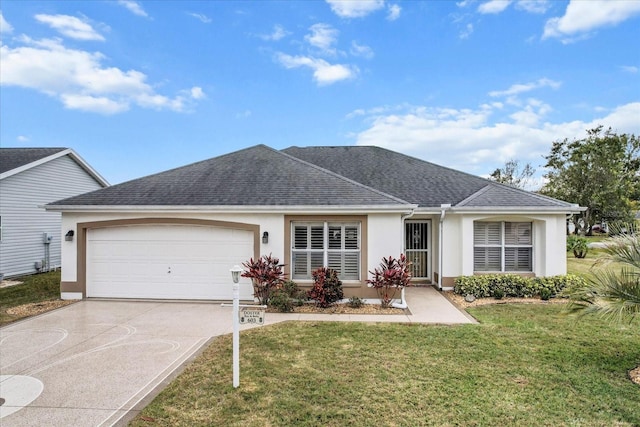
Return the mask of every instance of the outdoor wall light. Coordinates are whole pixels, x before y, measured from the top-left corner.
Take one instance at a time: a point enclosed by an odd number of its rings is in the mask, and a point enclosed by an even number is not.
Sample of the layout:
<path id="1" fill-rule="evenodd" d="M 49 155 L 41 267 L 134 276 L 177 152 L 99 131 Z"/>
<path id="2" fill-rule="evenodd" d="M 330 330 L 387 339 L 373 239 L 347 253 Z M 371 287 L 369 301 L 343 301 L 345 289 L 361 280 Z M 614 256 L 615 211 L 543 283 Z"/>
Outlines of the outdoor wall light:
<path id="1" fill-rule="evenodd" d="M 263 244 L 267 244 L 268 243 L 269 233 L 266 231 L 264 231 L 262 237 L 262 242 Z"/>
<path id="2" fill-rule="evenodd" d="M 75 230 L 69 230 L 65 235 L 65 241 L 73 241 L 74 231 Z"/>
<path id="3" fill-rule="evenodd" d="M 234 283 L 238 283 L 239 281 L 240 274 L 243 270 L 240 266 L 236 265 L 231 269 L 230 270 L 232 276 L 233 282 Z"/>

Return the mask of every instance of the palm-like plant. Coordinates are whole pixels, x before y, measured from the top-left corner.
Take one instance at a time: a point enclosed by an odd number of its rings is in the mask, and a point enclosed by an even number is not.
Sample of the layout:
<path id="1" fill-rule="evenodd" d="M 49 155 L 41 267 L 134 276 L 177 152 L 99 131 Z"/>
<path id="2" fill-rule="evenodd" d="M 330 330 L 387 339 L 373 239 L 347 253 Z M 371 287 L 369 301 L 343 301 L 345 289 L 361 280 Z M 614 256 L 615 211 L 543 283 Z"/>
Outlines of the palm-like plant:
<path id="1" fill-rule="evenodd" d="M 606 241 L 604 250 L 605 255 L 598 260 L 597 264 L 619 263 L 623 265 L 621 271 L 617 272 L 609 268 L 593 272 L 593 278 L 589 280 L 583 285 L 572 288 L 568 290 L 570 301 L 569 310 L 582 314 L 596 313 L 610 320 L 621 320 L 627 318 L 632 321 L 640 312 L 640 235 L 634 234 L 621 234 Z"/>

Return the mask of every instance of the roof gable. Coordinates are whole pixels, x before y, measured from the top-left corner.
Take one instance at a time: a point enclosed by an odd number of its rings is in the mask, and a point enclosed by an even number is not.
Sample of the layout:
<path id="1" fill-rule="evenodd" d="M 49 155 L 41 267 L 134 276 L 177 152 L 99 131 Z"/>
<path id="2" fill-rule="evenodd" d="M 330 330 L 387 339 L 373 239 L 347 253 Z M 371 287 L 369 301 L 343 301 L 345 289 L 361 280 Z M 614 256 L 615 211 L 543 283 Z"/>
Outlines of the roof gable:
<path id="1" fill-rule="evenodd" d="M 10 171 L 27 166 L 31 164 L 65 150 L 67 149 L 59 147 L 57 148 L 0 148 L 0 174 L 4 174 Z"/>
<path id="2" fill-rule="evenodd" d="M 86 172 L 90 176 L 103 187 L 107 187 L 109 183 L 73 150 L 69 148 L 0 148 L 0 179 L 4 179 L 22 172 L 36 167 L 64 156 L 68 156 Z"/>
<path id="3" fill-rule="evenodd" d="M 566 202 L 515 188 L 507 185 L 490 182 L 483 188 L 466 199 L 456 205 L 456 207 L 468 207 L 491 208 L 495 207 L 528 208 L 555 208 L 559 207 L 568 208 L 573 208 L 574 206 Z"/>
<path id="4" fill-rule="evenodd" d="M 152 175 L 53 203 L 48 206 L 379 206 L 408 206 L 407 202 L 356 182 L 327 170 L 263 145 L 253 147 L 164 172 Z"/>

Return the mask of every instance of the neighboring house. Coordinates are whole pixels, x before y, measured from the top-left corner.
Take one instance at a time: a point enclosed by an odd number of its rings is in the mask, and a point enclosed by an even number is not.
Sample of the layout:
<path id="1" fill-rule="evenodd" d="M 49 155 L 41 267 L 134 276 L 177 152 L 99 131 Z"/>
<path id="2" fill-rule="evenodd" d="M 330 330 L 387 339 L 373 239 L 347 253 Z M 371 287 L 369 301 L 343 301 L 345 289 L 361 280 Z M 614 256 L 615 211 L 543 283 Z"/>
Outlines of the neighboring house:
<path id="1" fill-rule="evenodd" d="M 73 150 L 66 148 L 0 148 L 0 272 L 9 277 L 49 270 L 61 266 L 61 241 L 64 237 L 61 233 L 61 214 L 57 212 L 47 212 L 44 208 L 45 204 L 64 198 L 81 194 L 108 186 L 107 182 L 79 156 Z"/>
<path id="2" fill-rule="evenodd" d="M 311 285 L 311 272 L 320 265 L 338 269 L 347 296 L 375 297 L 375 291 L 365 286 L 370 271 L 379 265 L 382 257 L 405 254 L 412 263 L 413 282 L 451 289 L 456 276 L 493 272 L 508 272 L 533 276 L 566 274 L 565 227 L 566 215 L 580 211 L 579 206 L 527 192 L 377 147 L 293 147 L 280 151 L 261 145 L 49 204 L 46 209 L 63 214 L 63 230 L 75 231 L 75 240 L 63 243 L 62 298 L 106 297 L 111 298 L 230 299 L 233 293 L 229 269 L 259 255 L 272 254 L 284 263 L 287 276 L 304 286 Z M 242 279 L 241 298 L 250 300 L 252 292 L 249 280 Z"/>

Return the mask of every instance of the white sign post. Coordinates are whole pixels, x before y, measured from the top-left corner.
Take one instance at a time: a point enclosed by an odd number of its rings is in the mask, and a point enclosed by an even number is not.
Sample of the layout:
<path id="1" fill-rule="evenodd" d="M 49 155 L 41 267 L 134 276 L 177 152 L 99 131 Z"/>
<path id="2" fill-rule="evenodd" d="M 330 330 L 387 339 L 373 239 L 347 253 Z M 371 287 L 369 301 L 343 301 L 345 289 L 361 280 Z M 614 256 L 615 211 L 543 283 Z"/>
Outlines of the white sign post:
<path id="1" fill-rule="evenodd" d="M 239 309 L 239 284 L 236 280 L 233 285 L 233 387 L 236 388 L 239 386 L 239 350 L 240 343 L 239 340 L 239 321 L 238 317 Z"/>
<path id="2" fill-rule="evenodd" d="M 239 305 L 239 278 L 242 268 L 236 265 L 231 270 L 233 282 L 233 302 L 232 306 L 233 340 L 232 346 L 233 352 L 233 388 L 239 387 L 240 381 L 240 365 L 239 361 L 240 357 L 240 350 L 239 327 L 240 323 L 245 324 L 256 324 L 260 325 L 264 324 L 264 315 L 266 306 L 248 305 Z M 240 307 L 242 307 L 242 316 L 240 313 Z M 228 304 L 222 304 L 222 306 L 228 306 Z"/>

